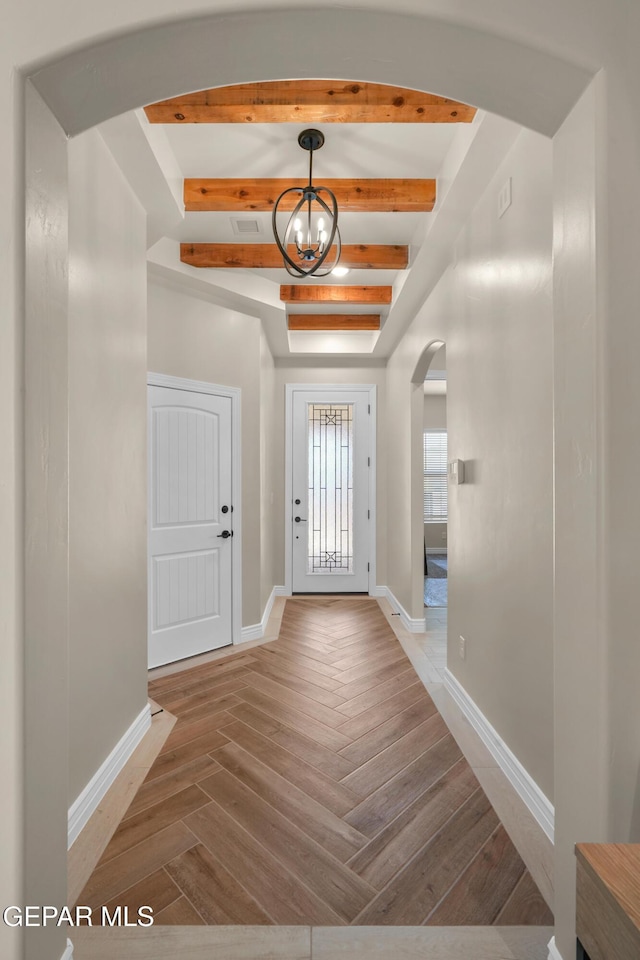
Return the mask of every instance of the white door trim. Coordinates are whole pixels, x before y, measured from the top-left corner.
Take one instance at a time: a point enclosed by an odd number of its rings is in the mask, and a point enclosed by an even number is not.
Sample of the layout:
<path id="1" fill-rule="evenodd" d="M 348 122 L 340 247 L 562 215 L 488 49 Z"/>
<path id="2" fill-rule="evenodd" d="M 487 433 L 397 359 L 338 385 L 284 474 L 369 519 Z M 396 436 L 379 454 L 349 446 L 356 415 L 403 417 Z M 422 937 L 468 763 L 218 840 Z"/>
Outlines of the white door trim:
<path id="1" fill-rule="evenodd" d="M 242 513 L 241 488 L 241 389 L 166 375 L 152 372 L 147 375 L 147 386 L 157 386 L 229 398 L 231 399 L 231 427 L 232 447 L 231 460 L 232 480 L 234 547 L 232 554 L 232 644 L 241 643 L 242 611 Z"/>
<path id="2" fill-rule="evenodd" d="M 370 520 L 368 528 L 369 538 L 369 560 L 368 591 L 370 596 L 376 596 L 376 528 L 377 524 L 376 495 L 376 479 L 377 461 L 376 457 L 377 389 L 376 384 L 347 384 L 287 383 L 285 387 L 285 533 L 285 587 L 287 596 L 291 596 L 293 579 L 291 526 L 293 515 L 292 472 L 293 452 L 293 400 L 295 392 L 313 392 L 334 393 L 357 392 L 365 394 L 370 407 L 369 428 L 369 451 L 370 461 L 368 494 L 369 498 Z"/>

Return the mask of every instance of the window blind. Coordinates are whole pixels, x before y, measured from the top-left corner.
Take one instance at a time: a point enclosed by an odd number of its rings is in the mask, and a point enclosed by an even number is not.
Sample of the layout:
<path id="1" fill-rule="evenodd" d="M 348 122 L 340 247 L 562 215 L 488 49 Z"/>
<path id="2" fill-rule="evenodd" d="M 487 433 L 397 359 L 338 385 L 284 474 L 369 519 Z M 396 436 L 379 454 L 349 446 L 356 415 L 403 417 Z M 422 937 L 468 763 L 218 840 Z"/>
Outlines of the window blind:
<path id="1" fill-rule="evenodd" d="M 447 435 L 445 431 L 424 431 L 424 522 L 447 522 Z"/>

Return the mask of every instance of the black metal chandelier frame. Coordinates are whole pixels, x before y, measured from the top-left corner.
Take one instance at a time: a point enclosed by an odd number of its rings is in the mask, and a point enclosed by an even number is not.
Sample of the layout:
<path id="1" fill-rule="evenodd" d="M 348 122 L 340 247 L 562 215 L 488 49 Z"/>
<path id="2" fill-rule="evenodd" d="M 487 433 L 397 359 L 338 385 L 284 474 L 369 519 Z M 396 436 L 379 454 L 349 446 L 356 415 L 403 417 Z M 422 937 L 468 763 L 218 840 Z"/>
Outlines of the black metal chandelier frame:
<path id="1" fill-rule="evenodd" d="M 334 194 L 327 186 L 313 186 L 313 152 L 324 144 L 324 136 L 320 130 L 308 129 L 301 132 L 298 138 L 299 145 L 309 152 L 309 181 L 306 186 L 287 188 L 277 199 L 272 212 L 272 224 L 275 241 L 283 258 L 284 265 L 290 275 L 298 277 L 313 276 L 319 277 L 326 276 L 337 266 L 341 253 L 341 240 L 338 225 L 338 205 Z M 282 238 L 278 234 L 277 219 L 282 201 L 291 194 L 299 195 L 300 199 L 290 216 Z M 316 237 L 312 238 L 312 217 L 313 213 L 324 213 L 329 217 L 330 229 L 326 231 L 321 227 L 317 228 Z M 295 260 L 290 254 L 288 248 L 293 243 L 296 249 Z M 306 212 L 306 230 L 302 227 Z"/>

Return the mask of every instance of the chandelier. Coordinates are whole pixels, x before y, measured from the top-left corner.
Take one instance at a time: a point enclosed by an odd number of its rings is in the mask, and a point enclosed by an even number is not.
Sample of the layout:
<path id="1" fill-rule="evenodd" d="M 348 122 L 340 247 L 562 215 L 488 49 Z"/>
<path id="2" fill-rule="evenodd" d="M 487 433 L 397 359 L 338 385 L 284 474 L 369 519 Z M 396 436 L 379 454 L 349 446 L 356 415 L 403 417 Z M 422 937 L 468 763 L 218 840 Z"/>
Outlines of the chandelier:
<path id="1" fill-rule="evenodd" d="M 336 198 L 329 188 L 322 186 L 314 186 L 312 176 L 313 152 L 324 144 L 324 136 L 320 130 L 308 129 L 301 132 L 298 138 L 299 145 L 309 152 L 309 178 L 307 186 L 297 186 L 286 189 L 278 198 L 273 209 L 272 224 L 275 241 L 283 258 L 285 269 L 293 276 L 327 276 L 337 266 L 341 251 L 341 243 L 338 225 L 338 210 Z M 278 231 L 278 216 L 281 203 L 287 208 L 292 194 L 300 197 L 287 222 L 283 234 Z"/>

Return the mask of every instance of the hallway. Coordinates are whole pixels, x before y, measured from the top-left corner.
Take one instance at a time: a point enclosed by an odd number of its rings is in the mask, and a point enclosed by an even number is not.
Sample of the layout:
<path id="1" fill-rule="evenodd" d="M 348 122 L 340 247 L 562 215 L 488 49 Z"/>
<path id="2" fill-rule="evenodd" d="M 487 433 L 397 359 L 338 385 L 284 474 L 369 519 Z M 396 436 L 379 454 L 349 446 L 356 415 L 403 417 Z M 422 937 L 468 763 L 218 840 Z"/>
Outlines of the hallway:
<path id="1" fill-rule="evenodd" d="M 550 925 L 554 920 L 527 869 L 375 600 L 367 598 L 331 599 L 288 599 L 277 640 L 150 682 L 150 696 L 179 719 L 78 901 L 93 906 L 153 906 L 156 924 L 401 925 Z M 442 623 L 434 624 L 435 668 L 441 655 Z"/>
<path id="2" fill-rule="evenodd" d="M 254 639 L 285 584 L 284 389 L 289 382 L 376 383 L 379 425 L 374 594 L 395 605 L 407 633 L 418 628 L 423 606 L 417 580 L 419 384 L 412 379 L 420 352 L 443 338 L 451 347 L 451 456 L 467 465 L 467 482 L 452 491 L 452 577 L 447 684 L 435 680 L 441 665 L 429 656 L 427 689 L 549 904 L 555 884 L 555 931 L 540 960 L 568 960 L 575 952 L 575 842 L 635 842 L 640 838 L 639 723 L 640 644 L 635 643 L 634 553 L 640 528 L 635 482 L 640 456 L 640 383 L 634 373 L 640 330 L 633 321 L 640 291 L 636 262 L 640 200 L 637 176 L 639 122 L 628 95 L 640 83 L 640 6 L 621 2 L 514 4 L 406 0 L 394 10 L 368 0 L 327 9 L 283 9 L 272 0 L 235 7 L 212 0 L 84 8 L 30 1 L 12 7 L 5 36 L 4 315 L 1 349 L 4 397 L 2 634 L 4 773 L 1 883 L 7 903 L 65 903 L 68 859 L 84 814 L 100 814 L 105 770 L 116 775 L 148 716 L 144 635 L 147 614 L 145 381 L 148 371 L 241 389 L 243 489 L 244 603 L 236 625 Z M 250 77 L 345 77 L 441 92 L 478 106 L 477 132 L 465 154 L 467 126 L 444 166 L 419 150 L 420 175 L 441 180 L 432 230 L 417 229 L 409 262 L 419 268 L 392 292 L 397 329 L 385 322 L 375 351 L 349 361 L 349 354 L 292 357 L 277 281 L 235 273 L 210 290 L 203 271 L 179 260 L 179 244 L 232 241 L 204 228 L 183 239 L 169 233 L 186 220 L 179 173 L 162 137 L 148 137 L 133 108 L 179 91 L 221 87 Z M 226 774 L 217 752 L 240 747 L 205 713 L 183 746 L 199 751 L 169 776 L 197 762 L 215 771 L 175 786 L 158 776 L 143 813 L 191 788 Z M 508 821 L 511 799 L 501 806 L 490 791 L 502 767 L 516 772 L 546 846 L 539 871 Z M 301 937 L 278 960 L 353 957 L 353 951 L 318 947 L 323 935 L 365 940 L 366 927 L 316 927 L 304 946 L 303 927 L 254 926 L 266 943 L 288 928 Z M 26 931 L 3 929 L 1 956 L 71 960 L 65 930 Z M 472 721 L 451 722 L 446 701 L 456 691 L 511 749 L 514 765 L 467 750 Z M 205 957 L 220 949 L 225 926 L 156 927 L 153 958 L 196 956 L 188 945 L 200 936 Z M 410 930 L 422 943 L 446 928 L 384 926 L 366 957 L 408 956 L 391 938 Z M 166 860 L 141 863 L 112 896 L 153 876 L 175 897 Z M 104 863 L 112 866 L 187 820 L 221 804 L 206 793 L 206 802 Z M 247 724 L 232 713 L 261 674 L 246 660 L 225 725 Z M 282 152 L 245 123 L 258 178 L 263 158 Z M 188 177 L 230 178 L 214 154 Z M 355 158 L 350 170 L 329 168 L 329 176 L 367 176 Z M 523 952 L 499 945 L 494 956 L 523 959 Z M 376 245 L 407 241 L 375 230 Z M 249 644 L 233 654 L 262 662 Z M 120 136 L 127 124 L 143 149 Z M 122 175 L 127 151 L 136 177 Z M 422 651 L 404 645 L 413 664 Z M 330 134 L 322 162 L 338 139 Z"/>

